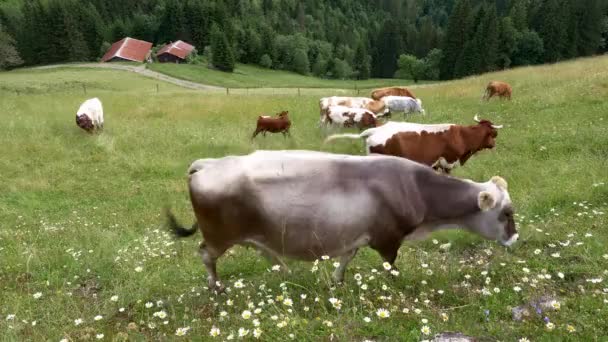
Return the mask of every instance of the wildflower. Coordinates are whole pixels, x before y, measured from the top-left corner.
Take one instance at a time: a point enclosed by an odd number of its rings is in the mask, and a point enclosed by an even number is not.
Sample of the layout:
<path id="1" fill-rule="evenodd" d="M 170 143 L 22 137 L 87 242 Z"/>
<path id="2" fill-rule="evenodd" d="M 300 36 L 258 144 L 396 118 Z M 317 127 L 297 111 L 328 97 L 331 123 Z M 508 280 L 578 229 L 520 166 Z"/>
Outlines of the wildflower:
<path id="1" fill-rule="evenodd" d="M 524 268 L 521 269 L 526 273 L 530 273 L 530 270 L 529 269 L 524 267 Z"/>
<path id="2" fill-rule="evenodd" d="M 555 258 L 560 258 L 560 253 L 558 252 L 554 252 L 556 253 L 552 253 L 551 256 Z"/>
<path id="3" fill-rule="evenodd" d="M 272 267 L 272 271 L 279 271 L 281 266 L 279 265 L 273 265 Z"/>
<path id="4" fill-rule="evenodd" d="M 145 305 L 146 308 L 152 308 L 154 304 L 151 302 L 147 302 Z"/>
<path id="5" fill-rule="evenodd" d="M 380 318 L 386 318 L 390 317 L 390 312 L 387 310 L 383 308 L 381 308 L 376 311 L 376 315 Z"/>
<path id="6" fill-rule="evenodd" d="M 567 325 L 567 327 L 566 328 L 569 333 L 573 333 L 577 331 L 576 330 L 575 327 L 571 325 Z"/>
<path id="7" fill-rule="evenodd" d="M 33 294 L 33 298 L 36 299 L 38 299 L 42 297 L 42 293 L 40 292 L 36 292 L 38 293 Z"/>
<path id="8" fill-rule="evenodd" d="M 340 265 L 340 263 L 338 262 L 334 262 L 333 264 L 334 268 L 338 268 Z"/>
<path id="9" fill-rule="evenodd" d="M 250 311 L 248 310 L 244 310 L 246 311 L 243 311 L 241 315 L 243 319 L 248 320 L 251 316 L 252 315 Z"/>
<path id="10" fill-rule="evenodd" d="M 442 320 L 445 322 L 447 322 L 449 318 L 449 317 L 446 313 L 442 313 L 441 316 Z"/>
<path id="11" fill-rule="evenodd" d="M 234 302 L 232 301 L 234 300 L 228 299 L 226 302 L 226 303 L 228 306 L 232 306 Z"/>
<path id="12" fill-rule="evenodd" d="M 83 323 L 83 320 L 79 318 L 79 319 L 74 320 L 74 324 L 77 326 Z"/>
<path id="13" fill-rule="evenodd" d="M 420 309 L 416 309 L 413 311 L 417 314 L 420 314 L 421 312 L 421 310 Z"/>
<path id="14" fill-rule="evenodd" d="M 312 274 L 313 273 L 317 271 L 318 270 L 318 266 L 314 265 L 311 269 Z"/>
<path id="15" fill-rule="evenodd" d="M 238 331 L 238 335 L 239 337 L 243 337 L 249 334 L 249 330 L 247 329 L 245 329 L 241 327 Z"/>
<path id="16" fill-rule="evenodd" d="M 159 317 L 157 318 L 163 319 L 167 317 L 167 313 L 163 310 L 156 312 L 152 315 L 155 317 Z"/>
<path id="17" fill-rule="evenodd" d="M 399 274 L 399 271 L 393 269 L 393 270 L 390 271 L 391 275 L 396 276 L 400 275 Z"/>
<path id="18" fill-rule="evenodd" d="M 277 315 L 273 315 L 269 318 L 271 318 L 271 320 L 277 320 L 278 318 L 278 316 Z"/>
<path id="19" fill-rule="evenodd" d="M 330 321 L 326 320 L 322 322 L 324 323 L 323 324 L 327 326 L 328 327 L 332 327 L 333 325 L 334 324 Z"/>
<path id="20" fill-rule="evenodd" d="M 556 327 L 555 326 L 552 322 L 548 322 L 547 324 L 546 322 L 546 326 L 547 330 L 551 331 L 552 330 Z"/>
<path id="21" fill-rule="evenodd" d="M 421 322 L 424 324 L 427 324 L 428 323 L 428 319 L 423 318 L 422 320 L 421 318 Z"/>
<path id="22" fill-rule="evenodd" d="M 113 296 L 109 299 L 114 302 L 117 302 L 119 297 L 116 295 Z"/>
<path id="23" fill-rule="evenodd" d="M 210 329 L 209 335 L 212 337 L 216 337 L 220 335 L 220 329 L 215 326 L 212 326 L 211 331 Z"/>
<path id="24" fill-rule="evenodd" d="M 101 334 L 96 334 L 96 339 L 100 340 L 98 339 L 103 339 L 104 335 L 103 333 L 99 333 Z"/>
<path id="25" fill-rule="evenodd" d="M 517 341 L 520 342 L 530 342 L 530 340 L 528 338 L 524 337 L 521 338 Z"/>
<path id="26" fill-rule="evenodd" d="M 362 278 L 361 274 L 357 273 L 354 275 L 354 279 L 357 281 L 361 281 L 362 279 Z"/>
<path id="27" fill-rule="evenodd" d="M 439 242 L 438 240 L 434 239 L 432 241 L 433 244 L 437 245 Z"/>
<path id="28" fill-rule="evenodd" d="M 371 320 L 369 317 L 365 317 L 363 318 L 364 322 L 368 323 L 372 321 Z"/>
<path id="29" fill-rule="evenodd" d="M 305 294 L 301 294 L 300 296 L 302 300 L 306 299 L 307 297 L 307 295 Z"/>
<path id="30" fill-rule="evenodd" d="M 260 321 L 258 319 L 254 319 L 252 322 L 255 327 L 256 325 L 256 327 L 260 325 Z"/>
<path id="31" fill-rule="evenodd" d="M 229 335 L 225 338 L 228 340 L 233 340 L 234 339 L 234 335 L 232 334 Z"/>
<path id="32" fill-rule="evenodd" d="M 431 332 L 431 331 L 429 327 L 425 325 L 421 329 L 421 331 L 423 334 L 428 336 Z"/>
<path id="33" fill-rule="evenodd" d="M 564 279 L 564 275 L 561 271 L 560 273 L 559 271 L 558 276 L 560 279 Z"/>
<path id="34" fill-rule="evenodd" d="M 220 313 L 220 317 L 225 317 L 229 314 L 225 311 L 221 311 Z"/>
<path id="35" fill-rule="evenodd" d="M 283 300 L 283 305 L 291 307 L 293 305 L 293 301 L 289 298 L 287 298 Z"/>
<path id="36" fill-rule="evenodd" d="M 256 339 L 260 337 L 262 333 L 262 330 L 259 328 L 255 328 L 253 332 L 253 335 Z"/>
<path id="37" fill-rule="evenodd" d="M 535 249 L 534 253 L 535 255 L 539 255 L 541 252 L 541 250 L 539 249 Z"/>
<path id="38" fill-rule="evenodd" d="M 137 271 L 138 273 L 143 271 L 143 267 L 139 266 L 138 265 L 135 269 L 136 273 Z"/>
<path id="39" fill-rule="evenodd" d="M 561 308 L 561 304 L 557 301 L 552 301 L 551 305 L 555 310 L 559 310 Z"/>
<path id="40" fill-rule="evenodd" d="M 521 291 L 521 287 L 517 286 L 514 286 L 513 289 L 515 292 L 519 292 Z"/>
<path id="41" fill-rule="evenodd" d="M 8 314 L 6 318 L 7 322 L 9 320 L 14 320 L 15 316 L 15 314 Z"/>
<path id="42" fill-rule="evenodd" d="M 500 293 L 500 289 L 497 287 L 496 287 L 493 289 L 495 293 Z"/>
<path id="43" fill-rule="evenodd" d="M 334 298 L 330 298 L 329 301 L 335 309 L 340 310 L 342 305 L 342 304 L 341 300 Z"/>
<path id="44" fill-rule="evenodd" d="M 391 270 L 392 267 L 390 263 L 386 262 L 383 263 L 383 268 L 388 271 Z"/>
<path id="45" fill-rule="evenodd" d="M 177 329 L 175 333 L 176 336 L 185 336 L 190 329 L 190 327 L 181 327 Z"/>
<path id="46" fill-rule="evenodd" d="M 282 328 L 286 326 L 287 326 L 287 322 L 286 321 L 282 321 L 278 323 L 277 322 L 277 326 L 278 328 Z"/>
<path id="47" fill-rule="evenodd" d="M 234 287 L 238 289 L 243 288 L 244 286 L 243 281 L 242 283 L 242 279 L 240 279 L 234 283 Z"/>
<path id="48" fill-rule="evenodd" d="M 324 255 L 320 258 L 323 260 L 329 260 L 329 256 L 328 255 Z"/>
<path id="49" fill-rule="evenodd" d="M 362 284 L 360 288 L 363 290 L 367 290 L 368 288 L 369 287 L 365 284 Z"/>
<path id="50" fill-rule="evenodd" d="M 120 307 L 118 311 L 122 313 L 123 311 L 124 313 L 125 309 L 126 308 L 122 307 L 121 308 Z"/>

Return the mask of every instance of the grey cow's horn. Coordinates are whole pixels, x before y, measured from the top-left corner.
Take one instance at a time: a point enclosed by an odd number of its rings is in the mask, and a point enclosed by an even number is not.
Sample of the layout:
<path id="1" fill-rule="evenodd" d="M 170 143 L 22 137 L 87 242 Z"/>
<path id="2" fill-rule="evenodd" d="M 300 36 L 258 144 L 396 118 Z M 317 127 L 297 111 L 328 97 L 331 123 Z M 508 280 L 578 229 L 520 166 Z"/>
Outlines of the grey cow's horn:
<path id="1" fill-rule="evenodd" d="M 497 129 L 503 128 L 503 125 L 492 125 L 492 128 Z"/>
<path id="2" fill-rule="evenodd" d="M 474 118 L 474 122 L 475 121 L 479 123 L 480 122 L 480 118 L 479 120 L 477 113 Z"/>

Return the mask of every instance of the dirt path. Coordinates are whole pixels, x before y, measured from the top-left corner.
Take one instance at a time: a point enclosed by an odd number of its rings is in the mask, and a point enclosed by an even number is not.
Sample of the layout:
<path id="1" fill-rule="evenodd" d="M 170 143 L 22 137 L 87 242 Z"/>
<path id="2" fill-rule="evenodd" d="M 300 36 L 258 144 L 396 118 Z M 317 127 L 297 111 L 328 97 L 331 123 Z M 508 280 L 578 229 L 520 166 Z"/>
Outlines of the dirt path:
<path id="1" fill-rule="evenodd" d="M 36 69 L 48 69 L 66 67 L 91 68 L 102 68 L 134 72 L 143 76 L 160 80 L 180 86 L 185 88 L 208 91 L 211 90 L 225 90 L 225 88 L 216 86 L 202 84 L 188 81 L 176 78 L 144 68 L 145 65 L 134 66 L 108 63 L 76 63 L 74 64 L 68 64 L 50 65 L 33 68 Z"/>

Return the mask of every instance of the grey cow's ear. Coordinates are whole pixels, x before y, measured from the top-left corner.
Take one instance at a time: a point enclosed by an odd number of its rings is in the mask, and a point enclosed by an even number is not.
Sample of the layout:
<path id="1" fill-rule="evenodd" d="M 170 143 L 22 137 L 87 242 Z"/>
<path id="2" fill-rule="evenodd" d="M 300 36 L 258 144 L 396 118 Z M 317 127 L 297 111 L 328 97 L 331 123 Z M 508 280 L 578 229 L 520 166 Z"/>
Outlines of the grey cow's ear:
<path id="1" fill-rule="evenodd" d="M 487 211 L 495 207 L 496 205 L 496 201 L 493 195 L 489 192 L 485 191 L 481 191 L 478 196 L 478 204 L 479 208 L 483 211 Z"/>
<path id="2" fill-rule="evenodd" d="M 497 185 L 497 187 L 503 190 L 507 190 L 508 186 L 506 180 L 499 176 L 493 176 L 490 181 Z"/>

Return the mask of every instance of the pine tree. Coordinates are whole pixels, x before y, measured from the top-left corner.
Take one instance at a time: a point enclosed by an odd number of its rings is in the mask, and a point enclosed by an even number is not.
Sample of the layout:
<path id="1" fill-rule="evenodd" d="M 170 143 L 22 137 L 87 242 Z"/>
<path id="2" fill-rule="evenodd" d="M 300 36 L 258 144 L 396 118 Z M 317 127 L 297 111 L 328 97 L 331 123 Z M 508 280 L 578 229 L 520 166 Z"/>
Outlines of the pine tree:
<path id="1" fill-rule="evenodd" d="M 517 32 L 514 27 L 512 21 L 510 17 L 505 17 L 501 19 L 500 26 L 500 30 L 498 42 L 498 52 L 497 67 L 501 69 L 507 68 L 511 66 L 512 62 L 511 57 L 515 50 L 516 46 Z"/>
<path id="2" fill-rule="evenodd" d="M 567 22 L 571 13 L 564 13 L 561 0 L 544 0 L 544 1 L 539 14 L 539 23 L 538 32 L 544 43 L 544 58 L 545 62 L 555 62 L 562 59 L 562 53 L 565 48 Z"/>
<path id="3" fill-rule="evenodd" d="M 8 33 L 4 31 L 2 25 L 0 25 L 0 70 L 4 70 L 8 68 L 14 67 L 22 64 L 23 62 L 15 46 L 15 40 Z"/>
<path id="4" fill-rule="evenodd" d="M 469 0 L 457 0 L 453 11 L 449 19 L 444 41 L 443 44 L 443 58 L 441 64 L 441 79 L 450 79 L 455 77 L 456 62 L 458 61 L 461 56 L 466 44 L 469 39 L 471 27 L 471 6 Z"/>
<path id="5" fill-rule="evenodd" d="M 500 23 L 497 17 L 497 12 L 494 3 L 490 3 L 487 8 L 485 14 L 482 24 L 481 35 L 478 39 L 481 40 L 479 44 L 481 53 L 481 58 L 479 67 L 476 71 L 481 72 L 486 72 L 496 70 L 498 64 L 499 54 L 499 48 L 498 44 L 499 40 L 499 25 L 496 23 Z"/>
<path id="6" fill-rule="evenodd" d="M 510 12 L 509 16 L 512 20 L 514 28 L 519 31 L 524 30 L 528 28 L 528 8 L 527 6 L 528 0 L 514 0 Z"/>
<path id="7" fill-rule="evenodd" d="M 366 45 L 362 39 L 357 46 L 355 52 L 353 64 L 353 68 L 356 74 L 357 79 L 363 80 L 370 78 L 371 68 L 371 59 L 367 52 Z"/>
<path id="8" fill-rule="evenodd" d="M 584 56 L 592 55 L 592 54 L 597 53 L 602 43 L 602 35 L 604 31 L 606 18 L 603 13 L 605 12 L 608 5 L 600 0 L 588 0 L 579 2 L 579 6 L 582 6 L 581 16 L 579 18 L 579 22 L 578 33 L 580 38 L 578 46 L 578 54 Z"/>
<path id="9" fill-rule="evenodd" d="M 474 74 L 479 73 L 481 69 L 483 50 L 484 20 L 486 12 L 485 7 L 480 7 L 475 15 L 473 20 L 469 27 L 469 32 L 464 35 L 469 38 L 465 40 L 464 47 L 457 59 L 455 64 L 453 78 L 460 78 Z"/>
<path id="10" fill-rule="evenodd" d="M 182 40 L 190 41 L 185 29 L 185 24 L 183 8 L 181 2 L 177 0 L 166 0 L 165 9 L 163 13 L 162 18 L 159 25 L 159 29 L 157 37 L 157 43 L 162 44 L 173 41 Z"/>
<path id="11" fill-rule="evenodd" d="M 235 64 L 235 60 L 231 45 L 228 42 L 228 40 L 224 32 L 222 32 L 217 24 L 213 24 L 211 31 L 211 38 L 212 60 L 212 65 L 216 68 L 222 71 L 231 72 L 234 70 Z"/>
<path id="12" fill-rule="evenodd" d="M 374 59 L 375 75 L 379 77 L 390 78 L 392 77 L 397 69 L 397 61 L 401 47 L 401 41 L 395 23 L 392 19 L 388 19 L 384 23 L 377 37 L 377 54 Z"/>

